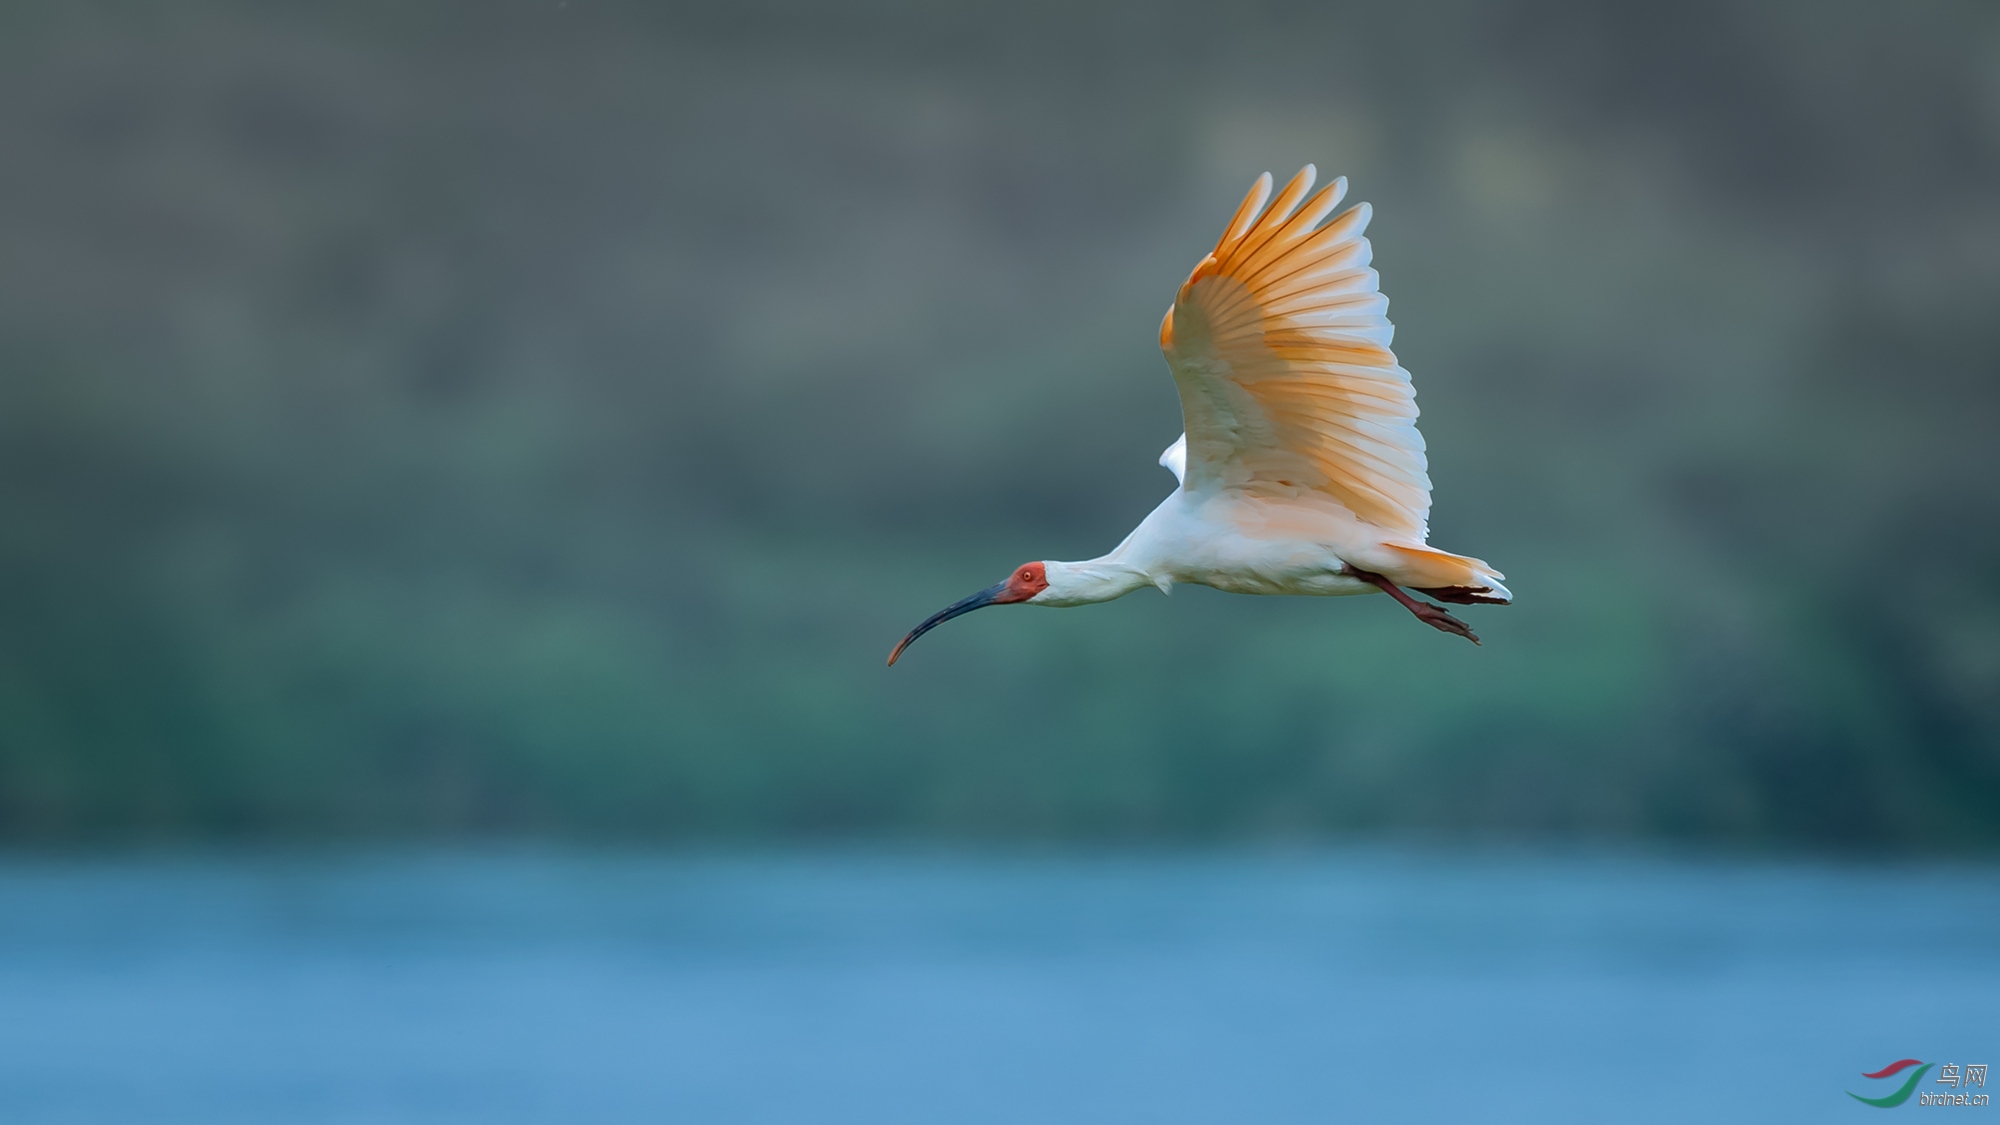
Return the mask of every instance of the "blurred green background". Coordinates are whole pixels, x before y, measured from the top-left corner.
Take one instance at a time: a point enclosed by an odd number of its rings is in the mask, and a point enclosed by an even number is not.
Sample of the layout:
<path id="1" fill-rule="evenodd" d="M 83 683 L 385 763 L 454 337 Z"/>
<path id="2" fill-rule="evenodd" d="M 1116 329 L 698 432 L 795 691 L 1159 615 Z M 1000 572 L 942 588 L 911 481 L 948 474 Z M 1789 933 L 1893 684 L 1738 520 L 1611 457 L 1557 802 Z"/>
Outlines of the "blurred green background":
<path id="1" fill-rule="evenodd" d="M 1234 4 L 685 2 L 235 4 L 0 6 L 0 835 L 17 842 L 547 836 L 745 841 L 825 838 L 1143 841 L 1377 836 L 1668 840 L 1741 848 L 1990 850 L 2000 833 L 2000 10 L 1987 2 Z M 1154 332 L 1162 310 L 1257 173 L 1310 162 L 1376 206 L 1375 251 L 1432 447 L 1434 541 L 1506 570 L 1517 606 L 1467 610 L 1483 649 L 1423 628 L 1387 599 L 1249 599 L 1190 588 L 1073 612 L 989 611 L 946 626 L 885 672 L 887 648 L 924 615 L 1026 560 L 1102 553 L 1173 486 L 1154 458 L 1181 428 Z"/>

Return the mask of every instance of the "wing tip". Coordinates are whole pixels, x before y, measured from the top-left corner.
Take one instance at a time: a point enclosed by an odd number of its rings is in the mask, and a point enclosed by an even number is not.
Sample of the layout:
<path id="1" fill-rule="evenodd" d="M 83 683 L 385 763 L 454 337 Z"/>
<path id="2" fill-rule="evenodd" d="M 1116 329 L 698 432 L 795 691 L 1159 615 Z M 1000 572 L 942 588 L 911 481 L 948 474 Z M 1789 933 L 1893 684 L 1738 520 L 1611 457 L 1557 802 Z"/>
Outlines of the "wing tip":
<path id="1" fill-rule="evenodd" d="M 1304 198 L 1317 180 L 1317 170 L 1315 164 L 1308 162 L 1301 167 L 1287 186 L 1288 193 L 1297 184 L 1297 193 L 1300 198 Z"/>
<path id="2" fill-rule="evenodd" d="M 1220 253 L 1222 249 L 1248 232 L 1270 196 L 1274 179 L 1268 170 L 1258 176 L 1217 245 L 1216 252 Z"/>

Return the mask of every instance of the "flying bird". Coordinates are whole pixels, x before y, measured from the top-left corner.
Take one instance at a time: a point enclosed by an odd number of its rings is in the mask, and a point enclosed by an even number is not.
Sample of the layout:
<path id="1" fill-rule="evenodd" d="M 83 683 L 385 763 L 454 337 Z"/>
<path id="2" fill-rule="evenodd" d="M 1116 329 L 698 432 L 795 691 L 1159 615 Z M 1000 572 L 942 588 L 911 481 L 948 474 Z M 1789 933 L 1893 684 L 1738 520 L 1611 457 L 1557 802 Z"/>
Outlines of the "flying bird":
<path id="1" fill-rule="evenodd" d="M 1430 483 L 1411 379 L 1389 348 L 1393 332 L 1364 233 L 1372 211 L 1364 201 L 1328 221 L 1346 193 L 1344 176 L 1308 198 L 1317 172 L 1308 164 L 1271 200 L 1272 176 L 1261 174 L 1217 243 L 1182 284 L 1160 327 L 1159 340 L 1181 400 L 1185 433 L 1159 457 L 1180 485 L 1111 552 L 1089 561 L 1029 561 L 1001 582 L 952 604 L 920 623 L 888 655 L 892 666 L 911 643 L 945 621 L 986 606 L 1014 604 L 1066 607 L 1109 601 L 1142 588 L 1193 583 L 1242 594 L 1340 596 L 1386 592 L 1431 627 L 1480 643 L 1471 628 L 1441 606 L 1414 596 L 1410 591 L 1452 604 L 1508 604 L 1503 575 L 1481 560 L 1427 545 Z"/>

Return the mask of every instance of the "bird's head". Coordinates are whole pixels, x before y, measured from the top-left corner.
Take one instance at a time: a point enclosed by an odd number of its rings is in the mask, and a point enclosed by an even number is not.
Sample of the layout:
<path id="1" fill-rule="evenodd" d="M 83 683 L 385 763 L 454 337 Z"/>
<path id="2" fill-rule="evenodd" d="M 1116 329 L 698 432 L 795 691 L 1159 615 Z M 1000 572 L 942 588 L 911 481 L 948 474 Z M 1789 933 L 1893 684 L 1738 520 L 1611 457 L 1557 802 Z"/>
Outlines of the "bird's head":
<path id="1" fill-rule="evenodd" d="M 985 606 L 1029 602 L 1050 589 L 1049 565 L 1036 560 L 1019 566 L 1003 581 L 951 604 L 927 618 L 898 643 L 888 658 L 888 664 L 893 665 L 907 647 L 924 634 L 943 622 Z"/>

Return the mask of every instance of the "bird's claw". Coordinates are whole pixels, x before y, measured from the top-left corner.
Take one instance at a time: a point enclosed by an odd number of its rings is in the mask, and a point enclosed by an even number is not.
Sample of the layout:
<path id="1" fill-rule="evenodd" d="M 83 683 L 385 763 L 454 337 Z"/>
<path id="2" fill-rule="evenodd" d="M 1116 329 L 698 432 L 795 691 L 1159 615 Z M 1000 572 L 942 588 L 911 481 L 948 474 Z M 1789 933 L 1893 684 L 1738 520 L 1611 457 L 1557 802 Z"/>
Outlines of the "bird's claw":
<path id="1" fill-rule="evenodd" d="M 1437 629 L 1464 637 L 1476 645 L 1480 645 L 1480 640 L 1470 627 L 1440 606 L 1419 602 L 1413 611 L 1419 619 Z"/>

